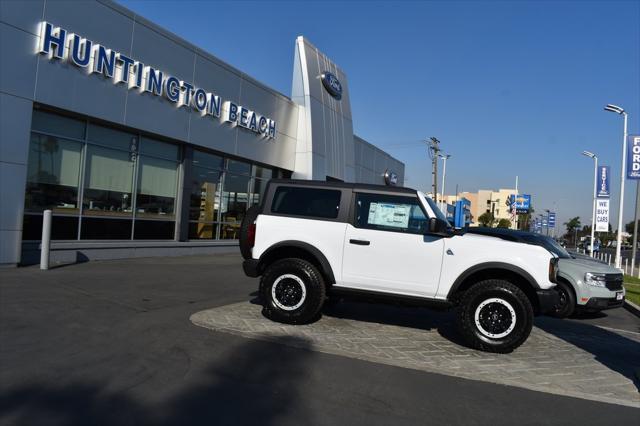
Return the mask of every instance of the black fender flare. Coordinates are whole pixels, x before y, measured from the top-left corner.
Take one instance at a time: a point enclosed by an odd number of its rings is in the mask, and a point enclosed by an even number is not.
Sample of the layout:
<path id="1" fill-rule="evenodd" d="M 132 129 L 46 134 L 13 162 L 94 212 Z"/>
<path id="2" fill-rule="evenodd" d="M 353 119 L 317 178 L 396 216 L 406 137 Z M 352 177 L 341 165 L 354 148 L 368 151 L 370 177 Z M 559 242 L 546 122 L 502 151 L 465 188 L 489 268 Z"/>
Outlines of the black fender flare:
<path id="1" fill-rule="evenodd" d="M 465 280 L 472 275 L 484 270 L 497 269 L 505 270 L 519 275 L 531 286 L 533 290 L 538 290 L 540 287 L 536 280 L 528 272 L 517 266 L 511 264 L 500 262 L 485 262 L 472 266 L 459 275 L 454 282 L 447 295 L 448 301 L 454 295 Z"/>
<path id="2" fill-rule="evenodd" d="M 303 250 L 307 252 L 317 260 L 321 268 L 321 272 L 330 281 L 326 284 L 332 284 L 336 282 L 332 268 L 328 260 L 320 250 L 311 244 L 302 241 L 294 240 L 287 240 L 276 243 L 263 252 L 259 259 L 259 264 L 262 269 L 263 267 L 263 261 L 269 257 L 276 250 L 289 247 Z"/>

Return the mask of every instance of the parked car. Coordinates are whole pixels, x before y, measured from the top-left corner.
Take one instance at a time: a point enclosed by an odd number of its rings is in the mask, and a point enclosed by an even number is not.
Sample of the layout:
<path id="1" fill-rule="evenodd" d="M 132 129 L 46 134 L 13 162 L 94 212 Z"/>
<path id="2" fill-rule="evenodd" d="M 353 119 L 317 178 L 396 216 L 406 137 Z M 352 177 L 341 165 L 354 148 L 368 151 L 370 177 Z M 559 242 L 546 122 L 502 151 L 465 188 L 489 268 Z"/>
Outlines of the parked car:
<path id="1" fill-rule="evenodd" d="M 555 290 L 558 257 L 543 247 L 516 243 L 491 237 L 455 232 L 432 200 L 417 190 L 388 186 L 296 180 L 270 180 L 261 204 L 248 211 L 241 226 L 240 247 L 244 257 L 243 268 L 248 277 L 261 277 L 259 291 L 263 305 L 263 314 L 272 320 L 292 324 L 305 323 L 317 318 L 327 297 L 349 295 L 436 307 L 456 307 L 458 328 L 470 346 L 490 352 L 509 352 L 521 345 L 530 334 L 534 315 L 548 312 L 557 304 L 558 294 Z"/>
<path id="2" fill-rule="evenodd" d="M 620 307 L 624 305 L 625 291 L 623 284 L 623 276 L 620 270 L 598 261 L 586 255 L 570 254 L 551 237 L 529 232 L 494 228 L 468 228 L 469 233 L 492 236 L 511 241 L 542 246 L 555 254 L 559 257 L 558 270 L 558 282 L 556 288 L 560 296 L 559 301 L 550 315 L 563 318 L 569 316 L 577 310 L 591 312 Z"/>

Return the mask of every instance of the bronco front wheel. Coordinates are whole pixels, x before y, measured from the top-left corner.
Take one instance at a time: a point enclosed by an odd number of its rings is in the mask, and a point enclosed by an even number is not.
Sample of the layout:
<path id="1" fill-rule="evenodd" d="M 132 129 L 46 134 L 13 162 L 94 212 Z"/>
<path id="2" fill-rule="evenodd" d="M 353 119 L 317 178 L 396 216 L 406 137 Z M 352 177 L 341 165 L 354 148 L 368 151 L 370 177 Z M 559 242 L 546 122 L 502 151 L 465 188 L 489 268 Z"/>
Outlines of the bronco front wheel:
<path id="1" fill-rule="evenodd" d="M 531 332 L 533 321 L 533 309 L 529 300 L 522 290 L 508 281 L 502 280 L 485 280 L 474 285 L 464 293 L 458 311 L 457 320 L 459 330 L 470 346 L 487 352 L 506 353 L 511 352 L 525 341 Z"/>

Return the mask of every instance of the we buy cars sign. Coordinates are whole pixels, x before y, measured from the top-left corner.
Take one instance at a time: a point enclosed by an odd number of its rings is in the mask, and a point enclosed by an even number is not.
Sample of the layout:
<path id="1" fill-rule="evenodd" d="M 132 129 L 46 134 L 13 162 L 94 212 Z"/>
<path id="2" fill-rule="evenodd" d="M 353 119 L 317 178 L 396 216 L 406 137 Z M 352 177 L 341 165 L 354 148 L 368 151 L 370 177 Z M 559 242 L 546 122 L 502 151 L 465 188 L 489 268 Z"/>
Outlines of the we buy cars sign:
<path id="1" fill-rule="evenodd" d="M 596 210 L 596 214 L 595 231 L 600 232 L 608 232 L 609 218 L 609 199 L 597 199 Z"/>

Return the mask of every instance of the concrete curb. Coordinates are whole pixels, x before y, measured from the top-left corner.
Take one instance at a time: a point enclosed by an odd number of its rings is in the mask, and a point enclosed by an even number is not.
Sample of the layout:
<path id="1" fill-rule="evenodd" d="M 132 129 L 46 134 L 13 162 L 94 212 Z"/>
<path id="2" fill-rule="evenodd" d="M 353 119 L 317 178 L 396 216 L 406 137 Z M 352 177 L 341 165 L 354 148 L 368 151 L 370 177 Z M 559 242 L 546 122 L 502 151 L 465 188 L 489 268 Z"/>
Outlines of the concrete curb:
<path id="1" fill-rule="evenodd" d="M 624 303 L 623 307 L 628 311 L 634 315 L 640 318 L 640 306 L 639 306 L 632 302 L 628 300 L 625 300 Z"/>

